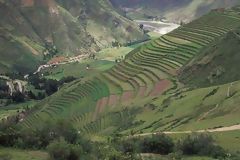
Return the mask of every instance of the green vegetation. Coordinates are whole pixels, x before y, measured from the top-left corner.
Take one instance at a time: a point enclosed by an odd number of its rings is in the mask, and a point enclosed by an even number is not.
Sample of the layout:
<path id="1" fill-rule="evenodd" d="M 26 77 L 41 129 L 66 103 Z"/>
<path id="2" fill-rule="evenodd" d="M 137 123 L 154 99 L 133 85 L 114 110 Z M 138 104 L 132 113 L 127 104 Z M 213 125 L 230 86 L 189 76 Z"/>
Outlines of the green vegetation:
<path id="1" fill-rule="evenodd" d="M 170 131 L 168 130 L 205 129 L 236 124 L 238 120 L 233 120 L 232 116 L 237 117 L 238 112 L 232 113 L 230 117 L 227 111 L 223 112 L 225 116 L 225 121 L 218 122 L 224 117 L 211 118 L 211 122 L 203 120 L 200 125 L 196 125 L 196 117 L 205 119 L 209 114 L 204 115 L 205 112 L 212 111 L 217 106 L 228 106 L 223 103 L 230 103 L 231 98 L 227 99 L 224 97 L 227 86 L 224 86 L 216 92 L 212 93 L 213 88 L 205 89 L 201 89 L 185 92 L 178 83 L 176 76 L 183 67 L 196 58 L 206 53 L 207 47 L 213 45 L 224 37 L 229 31 L 238 27 L 239 23 L 236 19 L 239 15 L 233 15 L 228 11 L 225 12 L 213 11 L 212 12 L 195 21 L 183 26 L 176 30 L 168 34 L 143 45 L 131 51 L 125 58 L 125 59 L 113 67 L 101 73 L 107 67 L 102 70 L 97 68 L 102 66 L 100 61 L 79 65 L 80 70 L 85 70 L 81 76 L 88 75 L 89 70 L 84 67 L 93 67 L 92 77 L 87 76 L 66 85 L 57 93 L 41 102 L 41 105 L 37 105 L 33 113 L 26 117 L 23 122 L 19 124 L 22 127 L 36 127 L 36 122 L 40 122 L 41 118 L 48 119 L 54 116 L 56 119 L 61 118 L 66 118 L 71 120 L 74 125 L 87 135 L 95 134 L 108 129 L 118 131 L 118 127 L 109 122 L 108 114 L 117 112 L 121 115 L 123 106 L 129 107 L 134 105 L 140 107 L 140 111 L 135 113 L 136 115 L 135 127 L 130 128 L 122 133 L 130 133 L 132 129 L 135 132 Z M 56 67 L 55 73 L 56 79 L 71 71 L 74 65 L 70 65 L 66 67 L 65 71 Z M 147 103 L 156 106 L 152 109 L 142 106 Z M 155 101 L 151 101 L 150 98 L 155 98 Z M 156 99 L 161 93 L 163 95 Z M 38 123 L 38 128 L 41 124 L 42 123 Z M 217 97 L 215 100 L 211 97 Z M 195 98 L 195 102 L 191 100 Z M 175 95 L 171 94 L 175 92 Z"/>
<path id="2" fill-rule="evenodd" d="M 61 65 L 54 67 L 45 69 L 39 74 L 43 74 L 45 78 L 50 79 L 61 80 L 62 78 L 72 76 L 76 78 L 91 77 L 100 73 L 112 67 L 115 63 L 116 62 L 113 62 L 105 60 L 84 60 L 80 63 L 73 63 L 62 65 Z M 88 69 L 87 67 L 88 65 Z"/>
<path id="3" fill-rule="evenodd" d="M 34 3 L 31 1 L 19 1 L 19 3 L 10 2 L 6 0 L 1 0 L 0 7 L 0 30 L 1 34 L 0 43 L 0 53 L 1 57 L 0 64 L 0 73 L 5 73 L 3 74 L 14 72 L 23 74 L 27 74 L 35 71 L 40 64 L 44 63 L 43 60 L 47 61 L 55 55 L 60 55 L 67 57 L 83 54 L 94 53 L 110 45 L 114 40 L 123 43 L 127 43 L 131 41 L 141 40 L 145 37 L 136 24 L 121 15 L 112 7 L 111 3 L 106 0 L 99 1 L 95 0 L 90 2 L 88 1 L 80 0 L 77 2 L 67 2 L 62 0 L 54 1 L 54 3 L 47 1 L 43 1 L 38 3 Z M 7 12 L 9 16 L 4 16 Z M 51 7 L 51 12 L 48 11 Z M 14 59 L 13 57 L 19 57 Z"/>
<path id="4" fill-rule="evenodd" d="M 45 160 L 49 158 L 47 157 L 49 157 L 47 153 L 43 151 L 38 151 L 24 150 L 9 148 L 0 148 L 0 159 L 5 160 Z"/>
<path id="5" fill-rule="evenodd" d="M 231 58 L 209 72 L 204 72 L 210 62 L 215 62 L 214 58 L 222 59 L 216 62 L 222 62 L 228 55 L 221 52 L 221 56 L 216 53 L 211 54 L 214 48 L 220 48 L 228 36 L 234 34 L 236 38 L 231 38 L 229 43 L 237 45 L 239 40 L 236 36 L 240 23 L 239 7 L 226 10 L 214 10 L 200 18 L 175 30 L 168 34 L 130 50 L 126 48 L 119 48 L 130 52 L 125 56 L 118 53 L 109 54 L 112 50 L 102 52 L 112 58 L 120 55 L 116 63 L 103 60 L 87 60 L 81 64 L 75 63 L 46 69 L 41 73 L 45 77 L 39 78 L 29 77 L 32 84 L 36 89 L 43 87 L 49 96 L 31 108 L 22 113 L 12 115 L 6 120 L 1 123 L 2 132 L 0 136 L 1 144 L 26 148 L 48 149 L 52 159 L 78 159 L 82 155 L 92 159 L 138 159 L 141 153 L 150 154 L 158 154 L 167 155 L 162 157 L 167 159 L 176 158 L 189 158 L 197 156 L 206 156 L 216 158 L 225 158 L 231 156 L 236 159 L 238 150 L 231 147 L 223 138 L 228 139 L 230 143 L 234 141 L 233 146 L 239 148 L 237 130 L 239 130 L 239 97 L 240 83 L 238 75 L 232 76 L 225 74 L 230 67 Z M 57 80 L 68 76 L 73 76 L 77 78 L 64 85 L 59 88 Z M 214 137 L 204 134 L 196 135 L 187 135 L 193 132 L 201 133 L 209 130 Z M 124 143 L 118 138 L 128 139 L 131 134 L 137 141 L 128 141 Z M 202 70 L 194 66 L 200 59 L 203 66 Z M 94 140 L 87 143 L 83 142 L 81 138 Z M 94 147 L 88 150 L 84 147 L 89 144 Z M 235 56 L 236 47 L 231 51 Z M 206 82 L 206 76 L 210 80 L 210 84 Z M 200 73 L 196 78 L 192 75 Z M 225 76 L 221 82 L 220 76 Z M 232 64 L 237 66 L 237 61 Z M 227 53 L 227 49 L 222 50 Z M 219 144 L 215 144 L 215 139 Z M 68 5 L 63 3 L 62 6 Z M 165 133 L 160 135 L 157 133 Z"/>

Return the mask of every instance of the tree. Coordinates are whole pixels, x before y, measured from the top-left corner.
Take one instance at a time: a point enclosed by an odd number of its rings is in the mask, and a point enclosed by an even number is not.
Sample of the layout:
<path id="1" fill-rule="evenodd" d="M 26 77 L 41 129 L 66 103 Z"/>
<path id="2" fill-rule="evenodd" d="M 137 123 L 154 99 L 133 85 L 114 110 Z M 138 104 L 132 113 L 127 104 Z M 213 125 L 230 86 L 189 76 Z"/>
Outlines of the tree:
<path id="1" fill-rule="evenodd" d="M 83 155 L 83 151 L 81 146 L 75 145 L 70 144 L 62 138 L 58 139 L 60 140 L 56 140 L 51 143 L 47 148 L 48 151 L 50 156 L 53 160 L 79 160 L 81 155 L 82 153 Z"/>
<path id="2" fill-rule="evenodd" d="M 223 157 L 226 155 L 224 150 L 219 146 L 215 144 L 214 140 L 210 135 L 206 134 L 193 134 L 195 135 L 190 135 L 186 137 L 186 138 L 179 142 L 178 147 L 185 155 L 194 155 L 207 156 L 211 156 L 215 158 L 222 157 Z"/>
<path id="3" fill-rule="evenodd" d="M 18 103 L 26 101 L 25 100 L 25 95 L 19 91 L 18 91 L 14 93 L 13 92 L 12 99 L 13 101 Z"/>
<path id="4" fill-rule="evenodd" d="M 49 95 L 50 96 L 51 95 L 57 91 L 58 91 L 58 81 L 54 80 L 50 80 L 52 79 L 48 80 L 47 80 L 45 85 L 45 89 L 48 96 Z"/>
<path id="5" fill-rule="evenodd" d="M 149 138 L 149 137 L 144 139 L 141 146 L 142 146 L 142 152 L 145 153 L 154 153 L 161 154 L 165 155 L 171 153 L 173 151 L 174 147 L 174 143 L 172 139 L 166 135 L 164 134 L 159 134 L 157 135 L 153 135 L 153 136 Z"/>

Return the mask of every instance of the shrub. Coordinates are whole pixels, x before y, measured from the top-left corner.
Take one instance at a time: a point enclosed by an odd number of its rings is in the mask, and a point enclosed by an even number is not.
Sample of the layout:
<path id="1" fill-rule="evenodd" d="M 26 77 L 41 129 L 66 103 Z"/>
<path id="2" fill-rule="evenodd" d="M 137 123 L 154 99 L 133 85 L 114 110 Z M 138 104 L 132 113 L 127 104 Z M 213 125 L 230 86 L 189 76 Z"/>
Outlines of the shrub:
<path id="1" fill-rule="evenodd" d="M 60 140 L 56 140 L 51 143 L 47 148 L 48 151 L 51 158 L 51 159 L 56 160 L 79 160 L 82 153 L 82 148 L 79 146 L 70 144 L 62 138 L 58 139 Z"/>
<path id="2" fill-rule="evenodd" d="M 153 137 L 144 138 L 141 145 L 142 147 L 142 153 L 153 153 L 165 155 L 171 153 L 173 151 L 174 147 L 174 143 L 172 139 L 166 135 L 164 134 L 160 134 L 156 135 L 151 136 Z"/>
<path id="3" fill-rule="evenodd" d="M 31 129 L 23 129 L 25 130 L 21 130 L 21 132 L 16 142 L 15 143 L 16 146 L 22 148 L 39 148 L 40 139 L 37 133 L 35 132 Z"/>
<path id="4" fill-rule="evenodd" d="M 120 150 L 125 153 L 135 153 L 140 151 L 139 142 L 137 139 L 127 139 L 129 140 L 122 141 L 120 146 Z"/>
<path id="5" fill-rule="evenodd" d="M 18 91 L 14 93 L 13 92 L 12 99 L 13 101 L 19 103 L 20 102 L 24 102 L 25 100 L 25 95 L 19 91 Z"/>
<path id="6" fill-rule="evenodd" d="M 201 134 L 197 135 L 190 135 L 178 143 L 178 149 L 182 151 L 184 155 L 191 155 L 210 156 L 215 158 L 222 157 L 223 157 L 226 155 L 224 150 L 219 146 L 215 144 L 214 140 L 210 135 L 206 134 Z"/>
<path id="7" fill-rule="evenodd" d="M 47 80 L 45 85 L 45 89 L 48 96 L 49 95 L 50 96 L 51 95 L 57 91 L 58 91 L 58 81 L 54 80 L 50 80 L 52 79 L 48 80 Z"/>

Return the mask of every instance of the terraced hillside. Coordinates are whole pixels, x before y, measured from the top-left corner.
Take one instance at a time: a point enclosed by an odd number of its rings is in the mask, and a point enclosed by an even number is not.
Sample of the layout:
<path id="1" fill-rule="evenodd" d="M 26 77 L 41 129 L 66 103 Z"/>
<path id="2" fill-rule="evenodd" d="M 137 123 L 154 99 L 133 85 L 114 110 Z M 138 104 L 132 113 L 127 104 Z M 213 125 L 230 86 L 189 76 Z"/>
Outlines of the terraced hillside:
<path id="1" fill-rule="evenodd" d="M 134 110 L 134 104 L 144 99 L 148 100 L 157 97 L 162 94 L 170 94 L 179 89 L 182 85 L 178 82 L 176 77 L 181 69 L 183 67 L 205 52 L 209 46 L 212 46 L 223 39 L 228 33 L 236 29 L 240 26 L 240 8 L 236 8 L 229 10 L 215 10 L 199 19 L 181 27 L 170 33 L 140 47 L 129 53 L 124 60 L 112 68 L 100 74 L 93 78 L 78 80 L 64 87 L 56 94 L 46 99 L 37 105 L 30 115 L 26 117 L 17 125 L 21 127 L 35 128 L 39 127 L 48 120 L 62 118 L 70 119 L 74 125 L 83 133 L 91 134 L 98 133 L 105 133 L 109 130 L 119 130 L 119 126 L 123 127 L 127 120 L 132 118 Z"/>

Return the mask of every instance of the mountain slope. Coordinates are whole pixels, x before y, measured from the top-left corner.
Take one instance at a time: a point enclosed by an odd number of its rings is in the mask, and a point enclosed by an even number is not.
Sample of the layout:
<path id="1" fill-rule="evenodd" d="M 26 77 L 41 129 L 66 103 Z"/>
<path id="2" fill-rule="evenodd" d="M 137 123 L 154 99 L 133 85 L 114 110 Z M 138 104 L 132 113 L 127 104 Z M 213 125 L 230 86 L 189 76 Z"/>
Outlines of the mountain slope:
<path id="1" fill-rule="evenodd" d="M 182 21 L 184 22 L 188 22 L 194 19 L 199 17 L 204 14 L 209 12 L 212 9 L 224 7 L 230 7 L 235 5 L 240 4 L 239 0 L 197 0 L 199 1 L 193 0 L 180 0 L 182 1 L 176 0 L 149 0 L 151 1 L 143 0 L 136 0 L 132 1 L 120 0 L 111 0 L 115 6 L 115 7 L 119 7 L 124 9 L 127 11 L 127 15 L 134 19 L 142 18 L 155 17 L 165 18 L 169 21 L 178 23 Z"/>
<path id="2" fill-rule="evenodd" d="M 192 86 L 203 87 L 228 83 L 239 80 L 240 79 L 240 75 L 238 71 L 239 69 L 238 64 L 240 60 L 239 52 L 240 48 L 239 44 L 240 38 L 239 33 L 239 29 L 230 32 L 222 39 L 215 45 L 208 48 L 206 52 L 207 54 L 203 54 L 198 57 L 187 66 L 183 68 L 179 75 L 180 80 L 184 83 Z"/>
<path id="3" fill-rule="evenodd" d="M 137 25 L 118 14 L 107 0 L 98 1 L 96 0 L 85 1 L 81 0 L 73 0 L 69 1 L 61 0 L 10 0 L 1 0 L 0 3 L 0 47 L 1 45 L 0 55 L 5 57 L 5 59 L 0 61 L 0 65 L 7 69 L 12 69 L 13 71 L 28 72 L 33 70 L 42 58 L 46 43 L 57 47 L 58 54 L 68 56 L 96 52 L 101 47 L 109 45 L 114 41 L 125 43 L 131 40 L 142 39 L 143 36 Z M 12 57 L 19 57 L 16 62 L 11 62 Z"/>
<path id="4" fill-rule="evenodd" d="M 179 100 L 179 104 L 170 109 L 169 115 L 162 115 L 162 117 L 156 117 L 150 116 L 154 124 L 163 119 L 172 119 L 165 126 L 165 127 L 188 122 L 192 117 L 184 117 L 185 112 L 181 112 L 183 116 L 179 121 L 173 114 L 175 110 L 174 107 L 180 106 L 186 90 L 182 84 L 177 81 L 177 76 L 181 69 L 199 56 L 206 54 L 211 55 L 211 52 L 207 52 L 207 49 L 215 45 L 234 30 L 239 29 L 240 23 L 239 8 L 224 10 L 215 10 L 206 15 L 163 36 L 139 47 L 127 55 L 125 60 L 109 70 L 89 79 L 84 79 L 78 80 L 64 87 L 56 94 L 46 99 L 37 105 L 33 111 L 26 115 L 18 125 L 20 127 L 35 128 L 41 126 L 46 120 L 55 120 L 59 118 L 64 118 L 70 120 L 75 127 L 84 134 L 105 134 L 110 129 L 110 133 L 117 132 L 128 129 L 129 125 L 139 125 L 147 127 L 151 127 L 151 125 L 140 120 L 135 123 L 131 123 L 135 112 L 137 112 L 135 106 L 148 104 L 143 106 L 149 110 L 156 107 L 147 103 L 159 97 L 162 102 L 161 106 L 165 109 L 171 104 L 171 96 Z M 200 104 L 192 104 L 192 98 L 186 97 L 186 106 L 197 107 L 202 104 L 202 101 L 207 100 L 219 90 L 214 87 L 206 89 L 196 90 L 196 94 L 201 93 L 201 97 L 197 96 L 196 97 Z M 209 105 L 205 105 L 212 109 L 218 102 L 221 103 L 219 99 Z M 228 85 L 225 85 L 221 94 L 225 96 L 225 92 Z M 229 56 L 225 52 L 224 56 Z M 161 114 L 161 109 L 157 111 Z M 215 127 L 216 123 L 214 125 L 209 127 Z M 148 128 L 142 128 L 143 131 Z M 221 98 L 219 96 L 214 98 Z"/>

